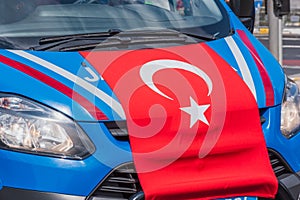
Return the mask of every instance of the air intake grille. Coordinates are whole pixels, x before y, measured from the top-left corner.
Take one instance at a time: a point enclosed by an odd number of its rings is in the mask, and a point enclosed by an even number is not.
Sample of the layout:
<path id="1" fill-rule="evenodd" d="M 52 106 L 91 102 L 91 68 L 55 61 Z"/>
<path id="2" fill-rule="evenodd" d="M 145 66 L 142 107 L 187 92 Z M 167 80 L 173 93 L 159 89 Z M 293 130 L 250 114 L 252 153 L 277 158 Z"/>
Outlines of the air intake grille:
<path id="1" fill-rule="evenodd" d="M 267 120 L 266 117 L 262 116 L 266 113 L 267 109 L 259 109 L 260 119 L 261 125 L 263 125 L 266 121 Z"/>
<path id="2" fill-rule="evenodd" d="M 278 177 L 284 174 L 291 173 L 292 173 L 292 171 L 288 165 L 286 163 L 281 157 L 280 155 L 273 150 L 269 150 L 269 156 L 270 160 L 273 170 L 277 177 Z"/>
<path id="3" fill-rule="evenodd" d="M 129 137 L 127 129 L 127 125 L 126 121 L 109 121 L 104 123 L 107 128 L 115 139 L 124 141 L 128 141 L 129 139 Z"/>
<path id="4" fill-rule="evenodd" d="M 94 192 L 89 199 L 92 200 L 103 200 L 107 199 L 114 200 L 116 199 L 121 200 L 129 199 L 132 196 L 141 191 L 142 191 L 136 172 L 134 167 L 132 163 L 130 163 L 121 166 L 112 171 L 112 172 L 97 188 Z"/>

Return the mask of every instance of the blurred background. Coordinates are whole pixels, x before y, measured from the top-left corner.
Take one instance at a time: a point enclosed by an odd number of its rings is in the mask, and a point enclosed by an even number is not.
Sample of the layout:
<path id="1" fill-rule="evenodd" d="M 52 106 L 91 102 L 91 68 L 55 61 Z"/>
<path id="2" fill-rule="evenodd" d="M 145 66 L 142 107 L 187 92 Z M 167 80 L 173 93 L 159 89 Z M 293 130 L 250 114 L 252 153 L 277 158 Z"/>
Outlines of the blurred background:
<path id="1" fill-rule="evenodd" d="M 283 16 L 281 20 L 282 36 L 282 64 L 287 74 L 300 80 L 300 0 L 290 0 L 290 12 L 287 16 Z M 255 9 L 256 15 L 254 33 L 257 38 L 269 49 L 269 26 L 267 8 L 266 10 L 267 4 L 266 0 L 255 0 Z"/>

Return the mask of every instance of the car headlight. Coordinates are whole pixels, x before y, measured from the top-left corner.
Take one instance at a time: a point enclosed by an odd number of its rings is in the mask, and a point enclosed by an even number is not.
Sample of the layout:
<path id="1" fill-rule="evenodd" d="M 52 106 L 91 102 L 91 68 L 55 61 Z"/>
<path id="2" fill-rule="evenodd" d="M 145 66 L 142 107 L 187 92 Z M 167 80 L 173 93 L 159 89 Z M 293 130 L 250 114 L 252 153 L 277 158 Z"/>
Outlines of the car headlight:
<path id="1" fill-rule="evenodd" d="M 5 149 L 41 155 L 46 155 L 64 158 L 77 159 L 82 159 L 93 153 L 95 151 L 95 147 L 88 137 L 78 125 L 72 120 L 59 112 L 26 98 L 14 95 L 4 94 L 0 94 L 0 148 Z"/>
<path id="2" fill-rule="evenodd" d="M 300 99 L 299 88 L 297 84 L 292 80 L 291 79 L 287 79 L 286 84 L 284 98 L 283 96 L 283 101 L 281 111 L 281 131 L 284 136 L 288 138 L 289 138 L 296 134 L 300 131 Z"/>

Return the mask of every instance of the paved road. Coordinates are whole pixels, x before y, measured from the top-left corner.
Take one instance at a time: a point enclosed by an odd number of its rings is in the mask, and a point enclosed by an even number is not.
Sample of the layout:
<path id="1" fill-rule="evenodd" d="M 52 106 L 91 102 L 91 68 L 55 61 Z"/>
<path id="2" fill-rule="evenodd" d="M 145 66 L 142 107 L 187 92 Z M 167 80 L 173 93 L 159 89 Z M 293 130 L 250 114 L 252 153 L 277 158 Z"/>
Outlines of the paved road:
<path id="1" fill-rule="evenodd" d="M 292 66 L 291 67 L 289 66 L 285 66 L 284 69 L 287 75 L 290 76 L 295 76 L 300 77 L 300 67 L 296 67 Z"/>

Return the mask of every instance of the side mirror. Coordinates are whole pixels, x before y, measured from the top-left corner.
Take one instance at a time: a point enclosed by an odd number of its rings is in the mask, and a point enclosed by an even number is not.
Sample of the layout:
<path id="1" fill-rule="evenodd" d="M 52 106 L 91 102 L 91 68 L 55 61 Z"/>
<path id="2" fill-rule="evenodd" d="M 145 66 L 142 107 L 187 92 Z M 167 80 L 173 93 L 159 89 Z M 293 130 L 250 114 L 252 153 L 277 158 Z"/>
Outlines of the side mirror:
<path id="1" fill-rule="evenodd" d="M 274 4 L 274 15 L 277 17 L 281 17 L 285 15 L 288 15 L 290 12 L 290 0 L 273 0 Z"/>
<path id="2" fill-rule="evenodd" d="M 248 29 L 250 31 L 253 33 L 254 27 L 255 17 L 255 13 L 254 0 L 228 0 L 227 3 L 234 13 L 239 17 L 242 22 Z"/>

